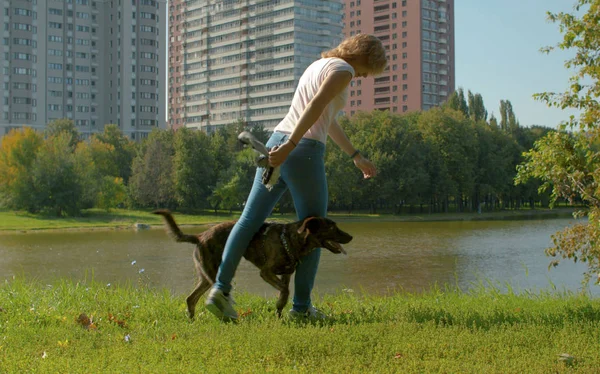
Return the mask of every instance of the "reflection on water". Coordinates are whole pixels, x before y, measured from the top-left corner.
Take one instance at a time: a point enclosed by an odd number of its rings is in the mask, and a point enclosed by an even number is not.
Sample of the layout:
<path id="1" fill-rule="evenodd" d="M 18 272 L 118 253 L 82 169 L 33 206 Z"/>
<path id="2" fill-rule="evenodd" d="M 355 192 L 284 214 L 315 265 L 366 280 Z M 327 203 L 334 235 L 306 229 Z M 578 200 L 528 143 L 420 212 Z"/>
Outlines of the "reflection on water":
<path id="1" fill-rule="evenodd" d="M 550 235 L 574 221 L 567 219 L 548 220 L 469 222 L 436 222 L 340 223 L 340 227 L 352 234 L 355 240 L 345 246 L 349 256 L 337 255 L 323 250 L 316 288 L 319 293 L 335 292 L 345 288 L 375 293 L 386 293 L 400 289 L 419 292 L 435 285 L 456 285 L 467 290 L 480 280 L 490 280 L 504 289 L 507 285 L 517 289 L 549 290 L 552 284 L 560 289 L 579 290 L 585 265 L 564 262 L 557 269 L 548 270 L 549 258 L 545 256 L 544 249 L 551 244 Z M 0 273 L 2 277 L 22 276 L 48 282 L 65 277 L 75 279 L 92 278 L 105 283 L 136 282 L 140 279 L 156 287 L 165 287 L 179 294 L 187 294 L 192 290 L 196 280 L 192 260 L 192 245 L 173 242 L 162 229 L 138 232 L 126 231 L 18 234 L 0 236 Z M 256 268 L 244 260 L 236 275 L 236 289 L 263 295 L 274 295 L 275 291 L 261 279 Z M 204 229 L 200 227 L 184 229 L 189 233 Z M 599 295 L 598 287 L 592 286 L 592 294 Z"/>

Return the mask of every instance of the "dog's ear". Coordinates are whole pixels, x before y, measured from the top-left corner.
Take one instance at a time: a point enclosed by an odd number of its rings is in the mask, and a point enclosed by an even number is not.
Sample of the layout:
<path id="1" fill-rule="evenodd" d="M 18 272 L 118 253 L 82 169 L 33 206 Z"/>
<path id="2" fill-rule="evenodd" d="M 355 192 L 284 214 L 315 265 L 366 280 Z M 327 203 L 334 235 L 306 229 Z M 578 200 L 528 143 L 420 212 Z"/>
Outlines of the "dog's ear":
<path id="1" fill-rule="evenodd" d="M 310 226 L 311 226 L 315 223 L 319 224 L 318 223 L 318 217 L 313 216 L 305 218 L 302 224 L 298 230 L 298 234 L 300 234 L 304 232 L 308 229 L 308 230 L 310 234 Z M 313 221 L 313 224 L 310 224 L 311 221 Z"/>

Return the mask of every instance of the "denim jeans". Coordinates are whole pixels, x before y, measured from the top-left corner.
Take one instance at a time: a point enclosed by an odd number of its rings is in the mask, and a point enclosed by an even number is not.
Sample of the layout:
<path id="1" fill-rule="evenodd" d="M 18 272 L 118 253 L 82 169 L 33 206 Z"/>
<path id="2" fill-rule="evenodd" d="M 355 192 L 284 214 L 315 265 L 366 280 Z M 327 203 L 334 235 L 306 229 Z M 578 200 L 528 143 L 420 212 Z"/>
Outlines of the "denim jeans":
<path id="1" fill-rule="evenodd" d="M 270 192 L 261 182 L 263 168 L 258 167 L 251 191 L 247 199 L 243 213 L 235 225 L 225 245 L 222 261 L 217 276 L 216 287 L 226 293 L 231 291 L 231 283 L 238 265 L 247 247 L 251 240 L 271 213 L 274 207 L 285 191 L 289 188 L 293 199 L 298 220 L 314 215 L 325 217 L 327 212 L 328 190 L 324 163 L 325 145 L 317 140 L 303 138 L 298 143 L 297 147 L 292 150 L 281 167 L 281 174 L 279 180 Z M 313 251 L 301 261 L 297 268 L 294 281 L 295 285 L 293 301 L 293 309 L 303 313 L 311 304 L 310 294 L 313 288 L 320 257 L 321 248 Z M 266 144 L 268 148 L 282 144 L 288 139 L 289 135 L 275 131 Z"/>

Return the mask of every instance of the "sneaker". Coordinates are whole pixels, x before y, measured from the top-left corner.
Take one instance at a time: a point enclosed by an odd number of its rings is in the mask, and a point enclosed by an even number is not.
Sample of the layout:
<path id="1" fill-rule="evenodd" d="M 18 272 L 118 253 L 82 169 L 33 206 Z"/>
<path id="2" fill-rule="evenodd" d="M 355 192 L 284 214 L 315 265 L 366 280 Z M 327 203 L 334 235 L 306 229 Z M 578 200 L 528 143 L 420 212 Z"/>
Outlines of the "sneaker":
<path id="1" fill-rule="evenodd" d="M 298 321 L 308 321 L 312 322 L 319 321 L 326 321 L 329 317 L 325 313 L 311 305 L 305 312 L 299 312 L 293 309 L 290 310 L 288 314 L 290 318 L 294 319 Z"/>
<path id="2" fill-rule="evenodd" d="M 212 288 L 206 300 L 205 304 L 208 310 L 214 315 L 218 318 L 224 321 L 234 321 L 238 319 L 238 315 L 233 307 L 234 301 L 231 295 L 225 295 L 222 290 L 216 288 Z"/>

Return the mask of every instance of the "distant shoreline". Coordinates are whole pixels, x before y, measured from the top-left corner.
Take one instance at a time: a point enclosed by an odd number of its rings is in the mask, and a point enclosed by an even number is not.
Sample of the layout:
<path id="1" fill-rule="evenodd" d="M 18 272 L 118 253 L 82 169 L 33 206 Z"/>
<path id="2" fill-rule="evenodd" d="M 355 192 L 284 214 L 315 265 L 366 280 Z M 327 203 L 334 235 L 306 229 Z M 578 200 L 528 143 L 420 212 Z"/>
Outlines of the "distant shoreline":
<path id="1" fill-rule="evenodd" d="M 83 217 L 58 218 L 19 212 L 0 212 L 0 235 L 21 233 L 54 232 L 105 231 L 134 230 L 137 222 L 146 225 L 148 229 L 163 228 L 163 223 L 159 217 L 146 211 L 136 211 L 120 210 L 109 213 L 97 210 L 85 211 Z M 340 222 L 425 222 L 519 220 L 542 219 L 569 218 L 577 208 L 567 208 L 524 210 L 511 210 L 479 213 L 443 213 L 415 215 L 369 214 L 361 214 L 329 213 L 330 218 Z M 211 214 L 188 214 L 173 212 L 176 220 L 183 227 L 204 226 L 217 224 L 224 221 L 237 219 L 240 213 L 234 214 L 221 213 L 217 215 Z M 274 214 L 267 220 L 282 221 L 290 221 L 296 218 L 291 214 Z"/>

